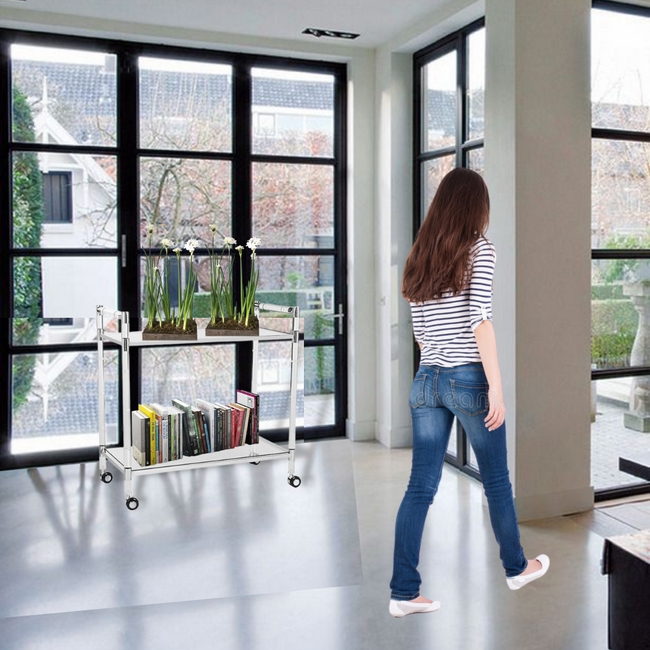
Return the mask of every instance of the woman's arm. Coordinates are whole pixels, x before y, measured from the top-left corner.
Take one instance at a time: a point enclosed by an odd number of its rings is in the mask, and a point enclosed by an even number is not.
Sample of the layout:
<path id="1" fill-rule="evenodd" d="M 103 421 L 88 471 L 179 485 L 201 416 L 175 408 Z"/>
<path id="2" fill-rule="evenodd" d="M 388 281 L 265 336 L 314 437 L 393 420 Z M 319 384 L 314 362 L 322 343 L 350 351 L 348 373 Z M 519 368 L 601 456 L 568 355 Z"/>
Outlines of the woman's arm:
<path id="1" fill-rule="evenodd" d="M 496 260 L 496 251 L 491 243 L 484 237 L 478 244 L 472 263 L 472 273 L 469 290 L 470 325 L 474 333 L 486 376 L 489 384 L 489 410 L 485 420 L 487 428 L 491 430 L 500 427 L 505 418 L 505 413 L 500 372 L 498 362 L 495 333 L 492 322 L 492 300 L 493 278 Z"/>
<path id="2" fill-rule="evenodd" d="M 474 331 L 483 366 L 489 385 L 489 411 L 484 422 L 489 430 L 499 428 L 505 419 L 505 405 L 503 399 L 502 385 L 497 355 L 497 349 L 494 328 L 491 320 L 483 320 Z"/>

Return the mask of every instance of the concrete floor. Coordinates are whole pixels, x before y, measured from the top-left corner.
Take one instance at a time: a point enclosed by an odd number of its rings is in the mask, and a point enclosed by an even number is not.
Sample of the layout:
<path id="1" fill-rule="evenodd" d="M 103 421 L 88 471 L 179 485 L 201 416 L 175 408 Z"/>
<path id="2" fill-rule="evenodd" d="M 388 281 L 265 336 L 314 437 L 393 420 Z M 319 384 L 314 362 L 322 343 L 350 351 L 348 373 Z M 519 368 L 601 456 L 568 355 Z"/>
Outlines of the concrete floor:
<path id="1" fill-rule="evenodd" d="M 607 577 L 599 573 L 603 538 L 578 520 L 562 517 L 520 524 L 521 541 L 528 558 L 544 552 L 552 559 L 547 576 L 517 592 L 508 590 L 480 484 L 447 465 L 425 526 L 420 563 L 423 595 L 443 603 L 437 612 L 394 619 L 388 612 L 395 518 L 409 478 L 412 449 L 387 449 L 379 443 L 338 439 L 298 444 L 296 470 L 303 484 L 295 490 L 286 483 L 287 464 L 282 461 L 236 465 L 135 478 L 134 491 L 141 504 L 133 513 L 125 508 L 119 472 L 108 486 L 99 481 L 96 463 L 0 473 L 0 646 L 4 650 L 75 650 L 95 647 L 136 650 L 208 649 L 231 650 L 378 650 L 404 648 L 438 648 L 444 650 L 605 650 L 607 646 Z"/>

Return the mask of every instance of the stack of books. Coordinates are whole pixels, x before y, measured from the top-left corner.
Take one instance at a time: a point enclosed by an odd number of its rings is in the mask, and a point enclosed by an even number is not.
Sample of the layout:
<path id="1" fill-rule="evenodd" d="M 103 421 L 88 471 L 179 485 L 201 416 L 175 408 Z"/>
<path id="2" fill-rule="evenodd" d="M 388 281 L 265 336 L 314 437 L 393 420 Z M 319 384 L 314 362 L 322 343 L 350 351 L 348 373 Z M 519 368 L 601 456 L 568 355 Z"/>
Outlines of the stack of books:
<path id="1" fill-rule="evenodd" d="M 134 460 L 142 467 L 178 460 L 184 457 L 214 453 L 259 442 L 259 394 L 237 389 L 236 401 L 225 404 L 196 398 L 192 405 L 178 399 L 172 399 L 172 406 L 166 406 L 153 402 L 147 405 L 140 404 L 138 410 L 132 411 L 132 447 Z"/>

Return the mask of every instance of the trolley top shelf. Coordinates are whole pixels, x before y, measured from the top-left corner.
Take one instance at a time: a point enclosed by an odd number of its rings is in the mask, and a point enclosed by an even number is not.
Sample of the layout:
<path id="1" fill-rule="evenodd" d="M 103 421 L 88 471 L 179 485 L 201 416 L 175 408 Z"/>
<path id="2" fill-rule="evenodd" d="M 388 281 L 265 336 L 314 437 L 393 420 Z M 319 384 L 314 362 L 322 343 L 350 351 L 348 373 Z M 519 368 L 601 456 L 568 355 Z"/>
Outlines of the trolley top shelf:
<path id="1" fill-rule="evenodd" d="M 141 331 L 130 332 L 128 339 L 131 346 L 145 347 L 152 346 L 175 346 L 204 344 L 227 343 L 250 341 L 292 341 L 293 336 L 291 332 L 283 332 L 260 327 L 259 330 L 259 336 L 249 335 L 230 335 L 206 336 L 204 328 L 199 328 L 197 332 L 197 340 L 177 340 L 173 339 L 165 340 L 143 340 Z M 122 338 L 120 332 L 110 332 L 104 331 L 102 341 L 111 342 L 121 346 Z"/>

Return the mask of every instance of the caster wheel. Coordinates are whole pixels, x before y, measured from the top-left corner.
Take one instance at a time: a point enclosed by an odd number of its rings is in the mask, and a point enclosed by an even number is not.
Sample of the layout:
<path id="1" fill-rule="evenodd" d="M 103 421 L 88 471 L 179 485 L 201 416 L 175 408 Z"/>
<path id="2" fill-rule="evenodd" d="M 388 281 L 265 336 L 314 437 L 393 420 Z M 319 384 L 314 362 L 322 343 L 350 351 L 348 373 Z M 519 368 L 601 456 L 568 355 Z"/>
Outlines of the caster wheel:
<path id="1" fill-rule="evenodd" d="M 297 488 L 301 483 L 301 479 L 297 476 L 293 476 L 288 478 L 288 482 L 292 487 Z"/>
<path id="2" fill-rule="evenodd" d="M 109 472 L 105 472 L 101 474 L 101 480 L 106 483 L 110 483 L 112 480 L 112 474 Z"/>
<path id="3" fill-rule="evenodd" d="M 260 461 L 250 461 L 250 464 L 259 465 Z"/>
<path id="4" fill-rule="evenodd" d="M 138 508 L 139 503 L 136 497 L 131 497 L 126 501 L 126 505 L 129 510 L 134 510 Z"/>

